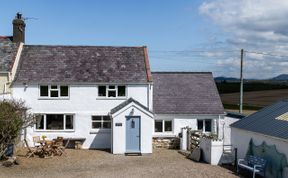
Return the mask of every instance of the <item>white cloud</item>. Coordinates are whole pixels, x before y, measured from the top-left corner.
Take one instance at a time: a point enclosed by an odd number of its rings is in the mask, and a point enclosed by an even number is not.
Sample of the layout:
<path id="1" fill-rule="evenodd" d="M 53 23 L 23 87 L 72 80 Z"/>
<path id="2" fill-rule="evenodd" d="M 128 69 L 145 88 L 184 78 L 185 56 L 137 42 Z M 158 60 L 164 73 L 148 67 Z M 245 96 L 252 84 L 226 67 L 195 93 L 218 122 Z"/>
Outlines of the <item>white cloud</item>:
<path id="1" fill-rule="evenodd" d="M 226 42 L 229 47 L 239 49 L 243 48 L 249 51 L 259 51 L 272 53 L 277 55 L 288 56 L 288 1 L 284 0 L 236 0 L 238 1 L 230 0 L 216 0 L 212 1 L 206 1 L 201 4 L 199 8 L 199 14 L 207 17 L 212 20 L 215 24 L 221 27 L 227 34 Z M 271 75 L 277 75 L 280 71 L 283 73 L 288 73 L 287 64 L 288 58 L 281 58 L 282 61 L 278 61 L 280 58 L 258 54 L 248 54 L 245 56 L 246 64 L 246 71 L 249 77 L 271 77 Z M 229 57 L 219 62 L 218 60 L 218 65 L 228 64 Z M 230 65 L 236 62 L 232 59 Z"/>

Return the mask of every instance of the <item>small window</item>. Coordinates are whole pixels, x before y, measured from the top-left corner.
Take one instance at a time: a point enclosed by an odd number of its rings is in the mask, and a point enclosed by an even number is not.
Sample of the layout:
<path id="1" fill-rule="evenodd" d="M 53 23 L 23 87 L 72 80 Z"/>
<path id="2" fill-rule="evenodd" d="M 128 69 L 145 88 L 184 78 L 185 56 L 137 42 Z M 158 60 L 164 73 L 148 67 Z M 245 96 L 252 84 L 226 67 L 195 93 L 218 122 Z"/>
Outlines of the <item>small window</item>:
<path id="1" fill-rule="evenodd" d="M 69 87 L 64 85 L 65 86 L 55 85 L 42 85 L 38 88 L 40 88 L 40 97 L 60 98 L 61 97 L 65 98 L 69 96 Z"/>
<path id="2" fill-rule="evenodd" d="M 92 129 L 110 129 L 111 127 L 111 120 L 110 116 L 92 116 Z"/>
<path id="3" fill-rule="evenodd" d="M 163 132 L 163 124 L 162 120 L 155 120 L 155 132 Z"/>
<path id="4" fill-rule="evenodd" d="M 197 120 L 197 124 L 198 130 L 202 130 L 204 132 L 211 132 L 212 130 L 212 120 L 210 119 L 205 119 L 201 120 Z"/>
<path id="5" fill-rule="evenodd" d="M 118 86 L 118 96 L 121 97 L 125 97 L 126 95 L 126 87 L 124 86 Z"/>
<path id="6" fill-rule="evenodd" d="M 40 96 L 43 97 L 48 97 L 49 96 L 48 91 L 48 86 L 40 86 Z"/>
<path id="7" fill-rule="evenodd" d="M 65 128 L 68 129 L 74 129 L 73 126 L 73 115 L 66 115 L 66 123 Z"/>
<path id="8" fill-rule="evenodd" d="M 44 129 L 44 115 L 38 115 L 36 119 L 36 129 Z"/>
<path id="9" fill-rule="evenodd" d="M 106 86 L 98 86 L 98 97 L 105 97 L 112 98 L 121 97 L 125 97 L 127 95 L 126 90 L 126 86 L 120 85 L 121 86 L 113 85 L 108 85 Z"/>
<path id="10" fill-rule="evenodd" d="M 172 130 L 172 121 L 163 121 L 165 122 L 164 127 L 165 125 L 165 132 L 171 132 Z"/>
<path id="11" fill-rule="evenodd" d="M 98 89 L 98 96 L 106 96 L 106 86 L 99 86 Z"/>
<path id="12" fill-rule="evenodd" d="M 46 129 L 49 130 L 64 130 L 64 115 L 54 114 L 47 114 L 46 117 Z"/>
<path id="13" fill-rule="evenodd" d="M 211 132 L 212 130 L 212 125 L 211 127 L 212 123 L 211 125 L 211 120 L 205 120 L 205 132 Z"/>
<path id="14" fill-rule="evenodd" d="M 69 93 L 68 95 L 69 90 L 68 92 L 68 86 L 60 86 L 60 96 L 63 97 L 68 97 Z"/>
<path id="15" fill-rule="evenodd" d="M 109 89 L 108 93 L 108 97 L 116 97 L 116 90 L 114 91 L 112 90 L 111 92 Z"/>
<path id="16" fill-rule="evenodd" d="M 198 130 L 202 130 L 203 132 L 203 120 L 197 120 L 197 126 Z"/>

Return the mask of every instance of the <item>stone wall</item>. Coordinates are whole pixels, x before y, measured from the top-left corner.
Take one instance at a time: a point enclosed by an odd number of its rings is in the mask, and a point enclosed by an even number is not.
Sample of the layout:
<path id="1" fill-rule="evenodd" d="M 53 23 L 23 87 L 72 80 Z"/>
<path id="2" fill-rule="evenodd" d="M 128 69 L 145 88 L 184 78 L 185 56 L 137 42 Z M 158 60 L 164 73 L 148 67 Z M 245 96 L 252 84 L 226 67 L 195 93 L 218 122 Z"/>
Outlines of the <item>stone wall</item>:
<path id="1" fill-rule="evenodd" d="M 153 148 L 158 148 L 175 149 L 179 149 L 180 147 L 180 138 L 176 137 L 154 137 L 153 140 Z"/>

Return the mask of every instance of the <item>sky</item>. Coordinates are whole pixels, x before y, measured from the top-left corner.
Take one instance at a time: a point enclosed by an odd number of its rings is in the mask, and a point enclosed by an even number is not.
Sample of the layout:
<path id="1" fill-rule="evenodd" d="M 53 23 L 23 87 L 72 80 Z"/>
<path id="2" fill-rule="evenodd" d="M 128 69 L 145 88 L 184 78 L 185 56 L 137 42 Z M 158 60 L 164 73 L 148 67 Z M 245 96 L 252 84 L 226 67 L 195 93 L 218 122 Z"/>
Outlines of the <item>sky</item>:
<path id="1" fill-rule="evenodd" d="M 235 1 L 227 0 L 147 0 L 143 1 L 135 0 L 84 0 L 80 1 L 72 0 L 11 0 L 1 1 L 0 12 L 0 35 L 12 35 L 12 20 L 17 12 L 21 12 L 26 19 L 26 44 L 65 45 L 94 45 L 117 46 L 147 46 L 152 71 L 211 71 L 215 77 L 220 76 L 239 77 L 240 55 L 240 50 L 244 48 L 244 78 L 270 78 L 283 73 L 288 73 L 288 20 L 288 1 L 278 0 L 239 0 Z"/>

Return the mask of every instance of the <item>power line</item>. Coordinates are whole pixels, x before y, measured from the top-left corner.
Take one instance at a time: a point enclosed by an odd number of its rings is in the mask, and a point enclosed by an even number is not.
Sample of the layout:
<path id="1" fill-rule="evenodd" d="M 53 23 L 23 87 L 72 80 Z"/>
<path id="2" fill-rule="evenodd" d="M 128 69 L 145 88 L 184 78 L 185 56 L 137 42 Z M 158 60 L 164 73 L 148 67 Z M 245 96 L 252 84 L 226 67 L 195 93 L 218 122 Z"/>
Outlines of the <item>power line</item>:
<path id="1" fill-rule="evenodd" d="M 246 53 L 250 53 L 257 54 L 265 55 L 275 57 L 281 57 L 288 58 L 288 56 L 282 55 L 278 55 L 270 53 L 259 52 L 253 51 L 247 51 L 245 50 Z"/>

